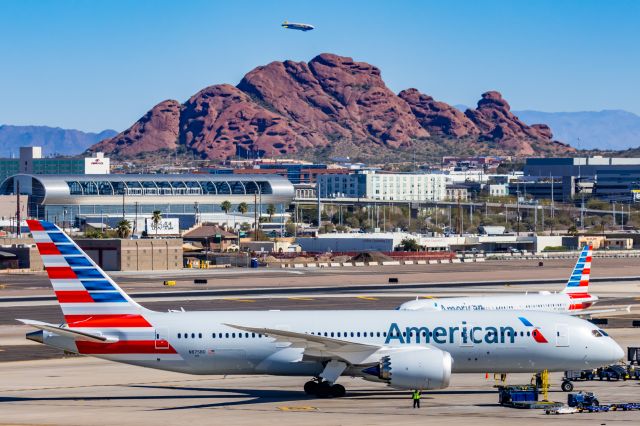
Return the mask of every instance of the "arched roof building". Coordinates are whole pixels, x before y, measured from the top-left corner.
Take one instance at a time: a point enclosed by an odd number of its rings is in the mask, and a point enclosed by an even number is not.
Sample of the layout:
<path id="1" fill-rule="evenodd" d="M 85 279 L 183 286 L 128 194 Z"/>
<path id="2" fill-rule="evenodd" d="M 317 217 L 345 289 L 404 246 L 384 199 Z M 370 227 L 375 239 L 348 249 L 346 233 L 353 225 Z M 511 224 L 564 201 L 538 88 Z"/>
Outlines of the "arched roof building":
<path id="1" fill-rule="evenodd" d="M 249 204 L 249 210 L 253 211 L 254 201 L 262 207 L 272 204 L 280 207 L 278 211 L 284 210 L 294 199 L 294 187 L 285 177 L 274 175 L 192 174 L 188 175 L 160 174 L 49 175 L 18 174 L 6 178 L 0 185 L 0 194 L 15 194 L 19 182 L 21 194 L 29 195 L 29 216 L 52 220 L 72 220 L 89 216 L 119 216 L 135 214 L 148 214 L 155 210 L 160 210 L 164 217 L 196 216 L 202 214 L 222 212 L 221 203 L 229 200 L 233 210 L 242 202 Z M 181 225 L 188 226 L 191 221 L 181 217 Z"/>

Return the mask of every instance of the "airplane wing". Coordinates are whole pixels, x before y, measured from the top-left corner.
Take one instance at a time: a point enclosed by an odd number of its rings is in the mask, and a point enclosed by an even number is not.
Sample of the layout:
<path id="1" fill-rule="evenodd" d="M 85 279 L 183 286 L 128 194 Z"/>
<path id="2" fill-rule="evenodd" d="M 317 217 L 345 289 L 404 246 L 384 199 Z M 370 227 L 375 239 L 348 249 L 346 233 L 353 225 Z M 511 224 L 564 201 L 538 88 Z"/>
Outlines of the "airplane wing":
<path id="1" fill-rule="evenodd" d="M 77 340 L 104 343 L 113 343 L 118 341 L 119 339 L 115 337 L 92 333 L 84 332 L 57 325 L 34 320 L 22 319 L 16 319 L 24 324 L 32 326 L 39 329 L 48 331 L 50 332 Z"/>
<path id="2" fill-rule="evenodd" d="M 276 329 L 257 327 L 251 327 L 232 324 L 224 324 L 224 325 L 248 332 L 252 332 L 265 335 L 276 339 L 277 342 L 290 343 L 290 347 L 304 348 L 304 356 L 337 359 L 344 361 L 351 364 L 361 364 L 374 361 L 368 361 L 366 360 L 374 354 L 385 350 L 383 346 L 367 344 L 332 338 L 309 334 Z"/>
<path id="3" fill-rule="evenodd" d="M 594 314 L 601 314 L 615 312 L 631 312 L 631 304 L 625 308 L 617 308 L 599 309 L 571 312 L 567 314 L 575 316 L 590 316 Z"/>

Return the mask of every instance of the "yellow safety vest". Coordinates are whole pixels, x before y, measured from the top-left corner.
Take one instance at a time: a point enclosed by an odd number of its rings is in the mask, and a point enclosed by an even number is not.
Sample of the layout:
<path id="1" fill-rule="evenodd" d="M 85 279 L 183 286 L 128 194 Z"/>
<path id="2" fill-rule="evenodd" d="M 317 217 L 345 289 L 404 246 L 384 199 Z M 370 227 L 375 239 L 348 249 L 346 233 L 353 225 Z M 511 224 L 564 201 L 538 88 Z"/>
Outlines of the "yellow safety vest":
<path id="1" fill-rule="evenodd" d="M 419 400 L 421 398 L 421 394 L 420 391 L 414 391 L 413 394 L 413 399 L 415 400 Z"/>

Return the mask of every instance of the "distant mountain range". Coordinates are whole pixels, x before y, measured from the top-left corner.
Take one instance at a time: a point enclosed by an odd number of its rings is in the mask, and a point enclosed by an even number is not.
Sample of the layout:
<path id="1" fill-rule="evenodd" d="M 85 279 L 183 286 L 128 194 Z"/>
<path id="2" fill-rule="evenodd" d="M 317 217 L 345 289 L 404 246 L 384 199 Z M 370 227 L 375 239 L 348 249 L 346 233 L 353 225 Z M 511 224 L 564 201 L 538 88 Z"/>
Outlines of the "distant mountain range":
<path id="1" fill-rule="evenodd" d="M 640 116 L 630 112 L 622 110 L 583 111 L 577 112 L 546 112 L 531 110 L 512 111 L 519 119 L 530 125 L 536 123 L 545 123 L 551 128 L 554 138 L 569 144 L 577 149 L 622 150 L 640 147 Z M 470 107 L 457 103 L 454 107 L 461 111 L 466 111 Z"/>
<path id="2" fill-rule="evenodd" d="M 543 112 L 526 110 L 513 112 L 523 121 L 529 124 L 543 122 L 550 126 L 556 139 L 565 142 L 578 149 L 622 150 L 640 146 L 640 116 L 623 110 L 610 110 L 575 112 Z"/>
<path id="3" fill-rule="evenodd" d="M 63 155 L 77 155 L 83 153 L 87 148 L 103 139 L 112 137 L 118 133 L 114 130 L 107 130 L 97 133 L 90 133 L 72 129 L 64 129 L 56 127 L 40 126 L 26 126 L 0 125 L 0 157 L 5 158 L 12 157 L 17 157 L 19 153 L 19 147 L 24 146 L 41 146 L 43 149 L 43 154 L 48 155 L 58 154 Z"/>

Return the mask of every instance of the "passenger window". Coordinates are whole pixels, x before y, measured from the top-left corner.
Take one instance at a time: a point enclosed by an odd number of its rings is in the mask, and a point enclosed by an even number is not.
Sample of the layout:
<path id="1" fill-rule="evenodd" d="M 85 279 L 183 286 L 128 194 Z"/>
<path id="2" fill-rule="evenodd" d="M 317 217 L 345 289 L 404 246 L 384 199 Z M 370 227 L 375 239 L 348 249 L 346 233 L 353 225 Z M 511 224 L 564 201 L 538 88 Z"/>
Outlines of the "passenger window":
<path id="1" fill-rule="evenodd" d="M 214 332 L 212 335 L 212 339 L 213 337 L 215 340 L 216 335 Z"/>
<path id="2" fill-rule="evenodd" d="M 252 333 L 250 334 L 252 334 L 252 338 L 255 338 L 256 336 L 254 332 Z"/>
<path id="3" fill-rule="evenodd" d="M 178 333 L 177 336 L 177 338 L 181 338 L 181 333 Z"/>
<path id="4" fill-rule="evenodd" d="M 333 337 L 334 337 L 334 332 L 331 332 L 330 336 Z"/>
<path id="5" fill-rule="evenodd" d="M 229 333 L 225 333 L 225 338 L 229 338 Z"/>
<path id="6" fill-rule="evenodd" d="M 195 338 L 195 333 L 191 333 L 191 338 Z"/>
<path id="7" fill-rule="evenodd" d="M 198 336 L 201 340 L 202 337 L 202 333 L 199 333 Z"/>
<path id="8" fill-rule="evenodd" d="M 530 335 L 531 335 L 529 331 L 527 331 L 527 336 L 530 337 Z"/>
<path id="9" fill-rule="evenodd" d="M 379 336 L 380 338 L 381 333 L 379 332 L 376 333 L 378 338 Z"/>
<path id="10" fill-rule="evenodd" d="M 350 335 L 352 337 L 354 337 L 354 332 L 351 332 Z"/>
<path id="11" fill-rule="evenodd" d="M 249 337 L 249 333 L 245 333 L 245 338 L 248 338 Z"/>
<path id="12" fill-rule="evenodd" d="M 236 337 L 236 333 L 232 333 L 232 338 L 235 338 Z"/>
<path id="13" fill-rule="evenodd" d="M 238 337 L 241 338 L 242 338 L 242 333 L 238 333 Z"/>
<path id="14" fill-rule="evenodd" d="M 359 332 L 357 332 L 357 337 L 360 337 L 361 333 Z"/>

